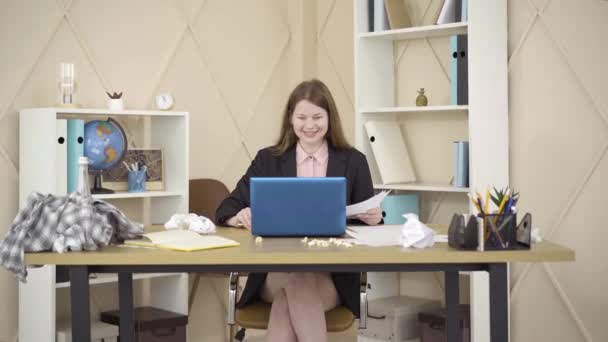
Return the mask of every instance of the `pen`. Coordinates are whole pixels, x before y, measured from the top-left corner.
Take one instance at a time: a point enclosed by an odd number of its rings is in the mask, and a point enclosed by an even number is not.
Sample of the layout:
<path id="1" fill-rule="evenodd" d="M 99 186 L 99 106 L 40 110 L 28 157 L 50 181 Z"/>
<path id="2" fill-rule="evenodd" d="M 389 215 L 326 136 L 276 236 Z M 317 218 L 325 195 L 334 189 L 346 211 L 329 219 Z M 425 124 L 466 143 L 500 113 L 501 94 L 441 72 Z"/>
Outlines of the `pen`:
<path id="1" fill-rule="evenodd" d="M 498 210 L 498 214 L 500 214 L 501 213 L 503 209 L 505 204 L 506 204 L 508 198 L 510 198 L 510 190 L 507 190 L 500 203 Z"/>
<path id="2" fill-rule="evenodd" d="M 484 210 L 487 215 L 489 212 L 489 201 L 490 203 L 489 194 L 489 189 L 486 189 L 485 206 L 485 210 Z"/>
<path id="3" fill-rule="evenodd" d="M 510 196 L 507 202 L 505 209 L 505 213 L 509 214 L 510 213 L 512 212 L 512 208 L 513 198 L 514 197 Z"/>
<path id="4" fill-rule="evenodd" d="M 495 217 L 494 223 L 497 224 L 499 217 L 500 216 L 502 212 L 506 202 L 507 202 L 507 198 L 510 198 L 509 194 L 509 190 L 507 190 L 501 201 L 500 205 L 499 205 L 496 218 Z"/>

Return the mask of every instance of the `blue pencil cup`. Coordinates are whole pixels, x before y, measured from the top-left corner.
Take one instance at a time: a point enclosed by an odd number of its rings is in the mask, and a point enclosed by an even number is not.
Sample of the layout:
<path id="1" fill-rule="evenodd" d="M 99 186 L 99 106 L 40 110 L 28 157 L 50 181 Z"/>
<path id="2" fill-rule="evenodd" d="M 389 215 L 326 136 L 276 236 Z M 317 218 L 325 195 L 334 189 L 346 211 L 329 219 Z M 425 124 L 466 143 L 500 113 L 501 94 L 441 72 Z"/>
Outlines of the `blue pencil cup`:
<path id="1" fill-rule="evenodd" d="M 128 171 L 128 192 L 146 192 L 146 171 L 142 170 L 137 171 Z"/>

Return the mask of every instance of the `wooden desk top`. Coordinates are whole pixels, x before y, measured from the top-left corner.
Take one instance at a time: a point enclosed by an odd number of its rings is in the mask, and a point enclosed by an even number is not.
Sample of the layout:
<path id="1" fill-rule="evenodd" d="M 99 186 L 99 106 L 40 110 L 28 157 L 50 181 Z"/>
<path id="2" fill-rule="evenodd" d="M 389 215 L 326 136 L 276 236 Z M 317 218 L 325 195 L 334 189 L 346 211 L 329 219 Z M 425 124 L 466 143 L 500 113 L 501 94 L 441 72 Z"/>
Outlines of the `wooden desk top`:
<path id="1" fill-rule="evenodd" d="M 573 250 L 547 241 L 534 245 L 530 250 L 500 251 L 488 251 L 484 252 L 456 250 L 448 247 L 447 243 L 437 243 L 431 248 L 422 249 L 404 248 L 396 246 L 382 247 L 354 246 L 350 248 L 332 246 L 328 248 L 309 247 L 301 242 L 301 238 L 264 238 L 260 245 L 256 245 L 253 236 L 245 229 L 219 227 L 217 234 L 240 242 L 241 246 L 193 252 L 183 252 L 159 249 L 124 247 L 113 245 L 96 251 L 72 252 L 62 254 L 49 252 L 25 254 L 25 264 L 30 265 L 54 264 L 59 265 L 230 265 L 254 265 L 267 264 L 271 265 L 338 264 L 388 264 L 473 263 L 512 262 L 548 262 L 575 261 L 575 254 Z M 148 231 L 158 230 L 160 226 L 153 226 L 146 229 Z"/>

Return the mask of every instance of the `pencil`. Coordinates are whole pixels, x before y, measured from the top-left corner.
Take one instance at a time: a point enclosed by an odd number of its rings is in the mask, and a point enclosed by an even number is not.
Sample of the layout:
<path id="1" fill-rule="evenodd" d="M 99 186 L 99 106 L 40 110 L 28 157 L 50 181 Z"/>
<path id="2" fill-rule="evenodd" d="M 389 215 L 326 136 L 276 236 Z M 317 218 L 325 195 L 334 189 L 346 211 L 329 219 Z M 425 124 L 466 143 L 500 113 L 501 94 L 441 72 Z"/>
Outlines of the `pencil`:
<path id="1" fill-rule="evenodd" d="M 490 195 L 489 189 L 486 189 L 485 206 L 485 210 L 484 210 L 487 215 L 489 212 L 489 205 L 490 199 L 489 195 Z"/>

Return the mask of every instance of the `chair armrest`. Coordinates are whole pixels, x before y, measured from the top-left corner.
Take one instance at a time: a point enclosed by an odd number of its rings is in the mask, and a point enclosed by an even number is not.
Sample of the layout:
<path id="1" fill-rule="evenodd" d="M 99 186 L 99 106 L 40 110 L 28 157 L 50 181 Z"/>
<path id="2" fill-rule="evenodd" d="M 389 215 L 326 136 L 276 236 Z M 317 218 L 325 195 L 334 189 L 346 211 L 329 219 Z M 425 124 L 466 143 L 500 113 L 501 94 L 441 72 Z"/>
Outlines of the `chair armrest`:
<path id="1" fill-rule="evenodd" d="M 239 273 L 237 272 L 231 272 L 230 275 L 228 292 L 228 300 L 227 321 L 228 325 L 235 325 L 235 310 L 237 297 L 237 293 Z"/>
<path id="2" fill-rule="evenodd" d="M 360 276 L 360 310 L 359 325 L 359 329 L 366 329 L 367 323 L 368 309 L 367 304 L 368 306 L 367 297 L 367 272 L 362 272 Z"/>

